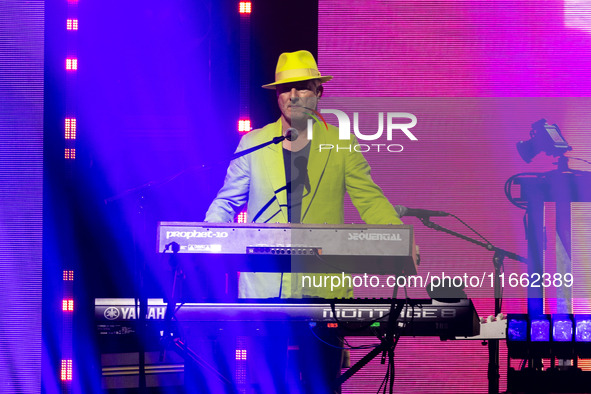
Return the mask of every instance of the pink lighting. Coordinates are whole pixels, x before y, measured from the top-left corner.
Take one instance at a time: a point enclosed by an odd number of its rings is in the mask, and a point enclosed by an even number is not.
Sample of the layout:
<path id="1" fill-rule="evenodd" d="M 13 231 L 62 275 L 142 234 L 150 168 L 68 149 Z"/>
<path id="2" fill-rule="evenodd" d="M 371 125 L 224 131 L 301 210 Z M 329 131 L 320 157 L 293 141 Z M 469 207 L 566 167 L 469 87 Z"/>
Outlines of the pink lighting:
<path id="1" fill-rule="evenodd" d="M 73 58 L 70 58 L 66 59 L 66 70 L 77 70 L 77 59 Z"/>

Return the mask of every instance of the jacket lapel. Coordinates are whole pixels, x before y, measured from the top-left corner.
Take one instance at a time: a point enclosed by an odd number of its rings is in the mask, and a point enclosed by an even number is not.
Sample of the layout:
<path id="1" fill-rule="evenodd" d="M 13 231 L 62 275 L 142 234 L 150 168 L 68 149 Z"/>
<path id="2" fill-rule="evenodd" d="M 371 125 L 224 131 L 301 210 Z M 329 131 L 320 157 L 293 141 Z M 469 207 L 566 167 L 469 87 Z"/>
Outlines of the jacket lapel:
<path id="1" fill-rule="evenodd" d="M 262 149 L 262 152 L 265 170 L 269 182 L 281 208 L 283 222 L 287 222 L 287 211 L 286 207 L 287 203 L 287 194 L 285 189 L 286 181 L 284 163 L 283 157 L 282 144 L 272 144 Z M 268 137 L 270 139 L 282 135 L 281 124 L 281 119 L 279 119 L 272 127 Z"/>

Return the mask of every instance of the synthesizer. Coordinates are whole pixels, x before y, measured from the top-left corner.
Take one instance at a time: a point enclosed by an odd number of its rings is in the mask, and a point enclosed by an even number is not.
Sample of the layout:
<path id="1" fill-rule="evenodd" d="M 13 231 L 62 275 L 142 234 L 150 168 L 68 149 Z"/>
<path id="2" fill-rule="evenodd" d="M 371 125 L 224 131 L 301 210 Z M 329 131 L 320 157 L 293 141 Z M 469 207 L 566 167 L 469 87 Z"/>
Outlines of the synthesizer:
<path id="1" fill-rule="evenodd" d="M 382 299 L 363 300 L 359 299 L 336 300 L 334 308 L 324 300 L 299 300 L 281 300 L 276 303 L 247 300 L 235 303 L 192 303 L 176 304 L 175 321 L 179 324 L 200 324 L 211 328 L 238 327 L 243 328 L 250 327 L 255 329 L 275 323 L 279 325 L 305 323 L 320 328 L 338 328 L 343 335 L 352 336 L 360 335 L 371 336 L 385 331 L 392 300 Z M 396 323 L 403 336 L 437 336 L 448 339 L 459 337 L 471 337 L 479 334 L 480 324 L 478 316 L 471 300 L 464 299 L 453 302 L 444 302 L 429 299 L 425 300 L 396 300 L 405 304 Z M 129 323 L 137 320 L 138 312 L 133 299 L 95 299 L 95 318 L 100 334 L 119 333 L 117 329 L 130 330 Z M 148 304 L 147 321 L 156 324 L 164 322 L 166 306 L 162 299 L 149 299 Z"/>
<path id="2" fill-rule="evenodd" d="M 173 243 L 178 245 L 178 253 L 195 255 L 196 260 L 205 264 L 213 264 L 220 261 L 238 271 L 330 273 L 416 274 L 416 257 L 413 227 L 408 225 L 325 225 L 303 224 L 246 224 L 228 223 L 224 224 L 173 222 L 160 222 L 158 226 L 158 252 L 171 251 Z M 223 256 L 223 260 L 217 259 L 213 256 Z"/>

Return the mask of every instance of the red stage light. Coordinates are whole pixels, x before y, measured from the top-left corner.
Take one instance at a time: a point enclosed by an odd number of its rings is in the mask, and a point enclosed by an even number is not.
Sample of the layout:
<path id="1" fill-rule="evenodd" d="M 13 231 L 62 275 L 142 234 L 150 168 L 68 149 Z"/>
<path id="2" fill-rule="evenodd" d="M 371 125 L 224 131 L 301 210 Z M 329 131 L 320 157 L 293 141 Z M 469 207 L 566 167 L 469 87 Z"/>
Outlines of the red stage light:
<path id="1" fill-rule="evenodd" d="M 252 6 L 251 7 L 251 2 L 247 1 L 249 2 L 240 2 L 239 5 L 239 13 L 244 14 L 250 14 Z"/>
<path id="2" fill-rule="evenodd" d="M 247 215 L 246 211 L 244 211 L 240 213 L 237 218 L 237 223 L 247 223 Z"/>
<path id="3" fill-rule="evenodd" d="M 72 361 L 71 359 L 69 360 L 61 360 L 61 373 L 60 373 L 62 382 L 63 381 L 71 381 L 72 379 Z"/>
<path id="4" fill-rule="evenodd" d="M 243 119 L 238 121 L 238 131 L 242 133 L 247 132 L 249 132 L 251 129 L 251 121 L 247 119 Z"/>
<path id="5" fill-rule="evenodd" d="M 65 139 L 70 139 L 75 140 L 76 138 L 76 118 L 66 118 L 65 121 Z"/>
<path id="6" fill-rule="evenodd" d="M 77 70 L 77 59 L 73 58 L 70 58 L 66 59 L 66 70 Z"/>
<path id="7" fill-rule="evenodd" d="M 74 30 L 74 31 L 78 30 L 78 19 L 67 19 L 67 30 Z"/>
<path id="8" fill-rule="evenodd" d="M 67 312 L 73 312 L 74 308 L 74 300 L 72 299 L 63 299 L 62 302 L 62 311 Z"/>

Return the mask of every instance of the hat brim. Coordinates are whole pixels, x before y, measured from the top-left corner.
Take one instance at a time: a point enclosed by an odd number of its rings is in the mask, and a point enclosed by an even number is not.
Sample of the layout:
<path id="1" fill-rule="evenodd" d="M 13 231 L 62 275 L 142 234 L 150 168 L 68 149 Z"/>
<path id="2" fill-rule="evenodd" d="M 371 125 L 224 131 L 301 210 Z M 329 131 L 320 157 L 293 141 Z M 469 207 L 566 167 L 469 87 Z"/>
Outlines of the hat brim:
<path id="1" fill-rule="evenodd" d="M 276 86 L 279 85 L 296 82 L 312 80 L 320 80 L 321 82 L 322 83 L 330 81 L 333 77 L 334 76 L 323 76 L 319 77 L 315 76 L 306 76 L 302 77 L 296 77 L 288 78 L 272 83 L 261 86 L 266 89 L 276 89 Z"/>

